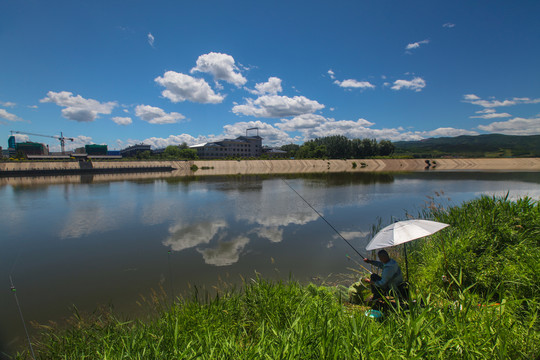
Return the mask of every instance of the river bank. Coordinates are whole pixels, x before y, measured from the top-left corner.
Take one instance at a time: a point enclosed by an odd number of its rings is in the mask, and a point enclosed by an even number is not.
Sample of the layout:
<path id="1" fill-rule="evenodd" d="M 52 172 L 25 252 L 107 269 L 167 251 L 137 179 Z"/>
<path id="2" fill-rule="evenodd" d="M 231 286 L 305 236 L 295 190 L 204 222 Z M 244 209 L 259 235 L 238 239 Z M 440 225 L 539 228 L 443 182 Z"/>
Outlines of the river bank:
<path id="1" fill-rule="evenodd" d="M 215 175 L 258 174 L 315 173 L 342 172 L 373 172 L 443 171 L 502 171 L 506 170 L 525 171 L 540 171 L 540 158 L 477 158 L 475 159 L 353 159 L 341 160 L 337 159 L 321 160 L 306 159 L 302 160 L 206 160 L 184 161 L 122 161 L 62 162 L 44 161 L 6 162 L 0 163 L 0 176 L 6 177 L 13 176 L 29 176 L 86 174 L 123 173 L 129 172 L 140 173 L 155 171 L 172 176 Z M 170 168 L 172 171 L 163 171 Z"/>

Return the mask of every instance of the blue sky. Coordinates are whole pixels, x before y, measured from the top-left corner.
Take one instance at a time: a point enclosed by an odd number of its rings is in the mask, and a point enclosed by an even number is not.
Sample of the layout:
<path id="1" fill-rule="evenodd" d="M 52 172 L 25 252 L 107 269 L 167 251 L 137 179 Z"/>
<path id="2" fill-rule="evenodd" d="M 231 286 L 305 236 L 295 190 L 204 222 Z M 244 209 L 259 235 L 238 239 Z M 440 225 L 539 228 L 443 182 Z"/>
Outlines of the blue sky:
<path id="1" fill-rule="evenodd" d="M 49 135 L 63 134 L 76 139 L 68 148 L 96 142 L 116 150 L 141 141 L 156 148 L 185 142 L 191 144 L 245 135 L 247 128 L 258 127 L 264 144 L 272 146 L 302 142 L 318 137 L 341 134 L 351 138 L 374 138 L 396 141 L 458 135 L 496 133 L 520 135 L 540 134 L 540 1 L 313 1 L 78 1 L 0 0 L 0 146 L 6 148 L 10 130 Z M 60 149 L 57 141 L 48 137 L 18 137 L 49 144 L 52 150 Z"/>

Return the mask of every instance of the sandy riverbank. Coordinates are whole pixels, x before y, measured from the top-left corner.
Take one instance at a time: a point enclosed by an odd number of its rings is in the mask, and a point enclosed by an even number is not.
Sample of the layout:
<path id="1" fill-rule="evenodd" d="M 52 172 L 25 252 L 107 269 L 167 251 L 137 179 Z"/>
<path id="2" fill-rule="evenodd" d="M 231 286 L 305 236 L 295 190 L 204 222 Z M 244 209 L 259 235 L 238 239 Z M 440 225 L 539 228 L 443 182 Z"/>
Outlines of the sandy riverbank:
<path id="1" fill-rule="evenodd" d="M 72 170 L 79 169 L 79 162 L 42 162 L 0 163 L 0 171 L 27 170 L 59 170 L 60 175 L 54 176 L 10 177 L 0 178 L 0 186 L 8 184 L 30 185 L 35 184 L 68 183 L 132 180 L 145 180 L 157 178 L 196 176 L 276 174 L 356 172 L 393 172 L 442 171 L 540 171 L 540 158 L 492 159 L 481 159 L 360 159 L 338 160 L 206 160 L 188 161 L 157 161 L 93 162 L 93 168 L 98 169 L 117 167 L 126 168 L 170 166 L 176 170 L 169 172 L 160 172 L 150 173 L 146 172 L 121 174 L 61 175 L 62 170 Z M 194 164 L 199 168 L 195 172 L 190 169 Z M 425 160 L 429 160 L 429 168 Z"/>
<path id="2" fill-rule="evenodd" d="M 483 159 L 360 159 L 338 160 L 265 160 L 243 161 L 195 161 L 191 163 L 199 167 L 196 175 L 205 174 L 218 175 L 225 174 L 266 174 L 334 172 L 378 172 L 423 171 L 427 169 L 431 171 L 447 171 L 452 170 L 457 171 L 462 170 L 471 171 L 501 171 L 505 170 L 522 171 L 540 171 L 540 158 L 492 159 Z M 174 166 L 179 173 L 184 173 L 188 164 L 186 162 L 182 165 L 175 162 Z M 430 162 L 428 168 L 426 160 Z"/>

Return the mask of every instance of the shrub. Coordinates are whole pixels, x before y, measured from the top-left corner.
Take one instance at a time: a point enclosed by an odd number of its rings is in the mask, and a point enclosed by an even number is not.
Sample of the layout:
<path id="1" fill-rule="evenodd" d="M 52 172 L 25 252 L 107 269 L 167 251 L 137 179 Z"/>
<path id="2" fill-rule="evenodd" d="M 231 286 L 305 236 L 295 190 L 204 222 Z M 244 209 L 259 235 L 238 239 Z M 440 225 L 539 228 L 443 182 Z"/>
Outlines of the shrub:
<path id="1" fill-rule="evenodd" d="M 512 201 L 505 197 L 494 197 L 482 196 L 482 197 L 448 209 L 434 208 L 424 214 L 427 217 L 450 225 L 450 227 L 428 238 L 413 242 L 412 260 L 415 264 L 417 280 L 428 284 L 439 283 L 443 275 L 461 276 L 465 287 L 474 286 L 475 291 L 484 295 L 491 294 L 495 297 L 511 296 L 520 299 L 533 299 L 540 302 L 540 203 L 528 197 Z"/>

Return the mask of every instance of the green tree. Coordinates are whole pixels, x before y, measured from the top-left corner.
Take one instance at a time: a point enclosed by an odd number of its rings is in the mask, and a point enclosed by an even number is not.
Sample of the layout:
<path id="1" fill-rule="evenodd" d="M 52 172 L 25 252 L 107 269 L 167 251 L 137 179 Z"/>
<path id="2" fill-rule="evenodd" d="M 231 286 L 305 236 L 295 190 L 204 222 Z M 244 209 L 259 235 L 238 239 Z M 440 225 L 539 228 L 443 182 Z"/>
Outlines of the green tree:
<path id="1" fill-rule="evenodd" d="M 322 158 L 327 157 L 327 150 L 326 146 L 321 144 L 314 140 L 310 140 L 302 145 L 299 149 L 296 154 L 296 158 L 304 159 L 307 158 Z"/>
<path id="2" fill-rule="evenodd" d="M 147 150 L 146 151 L 138 152 L 136 156 L 137 159 L 142 160 L 147 160 L 151 158 L 152 156 L 152 152 Z"/>
<path id="3" fill-rule="evenodd" d="M 341 135 L 336 135 L 315 139 L 314 142 L 319 146 L 325 146 L 326 150 L 326 157 L 335 159 L 340 158 L 347 158 L 351 156 L 350 141 L 345 136 Z"/>
<path id="4" fill-rule="evenodd" d="M 185 148 L 181 150 L 180 149 L 179 156 L 182 159 L 194 160 L 198 159 L 197 151 L 193 149 Z"/>
<path id="5" fill-rule="evenodd" d="M 394 153 L 395 147 L 393 143 L 391 141 L 387 140 L 381 140 L 378 145 L 378 154 L 382 156 L 388 156 Z"/>
<path id="6" fill-rule="evenodd" d="M 296 154 L 300 148 L 300 145 L 294 144 L 291 143 L 291 144 L 281 146 L 280 150 L 286 151 L 289 157 L 296 157 Z"/>
<path id="7" fill-rule="evenodd" d="M 377 155 L 377 143 L 376 139 L 370 139 L 364 138 L 366 139 L 362 139 L 361 144 L 363 156 L 367 157 L 371 157 Z"/>
<path id="8" fill-rule="evenodd" d="M 176 159 L 180 158 L 181 150 L 179 146 L 171 145 L 169 146 L 167 146 L 163 152 L 162 157 L 168 159 Z"/>

